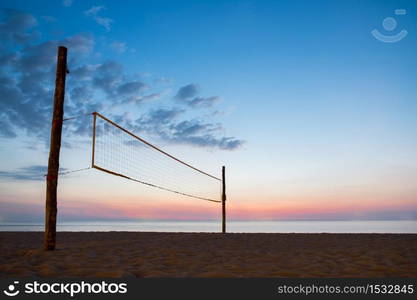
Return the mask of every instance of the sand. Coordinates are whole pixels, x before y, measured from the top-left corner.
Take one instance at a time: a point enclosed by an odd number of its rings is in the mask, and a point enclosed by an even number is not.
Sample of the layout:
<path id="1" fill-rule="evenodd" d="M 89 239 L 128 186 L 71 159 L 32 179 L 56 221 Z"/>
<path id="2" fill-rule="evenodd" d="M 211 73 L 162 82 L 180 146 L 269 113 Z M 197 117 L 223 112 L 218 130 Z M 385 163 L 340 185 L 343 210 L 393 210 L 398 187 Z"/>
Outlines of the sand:
<path id="1" fill-rule="evenodd" d="M 417 277 L 417 234 L 322 234 L 230 233 L 223 235 L 219 233 L 167 233 L 145 232 L 62 232 L 57 234 L 57 250 L 46 252 L 42 250 L 43 233 L 33 232 L 0 232 L 0 277 L 25 276 L 54 277 Z"/>

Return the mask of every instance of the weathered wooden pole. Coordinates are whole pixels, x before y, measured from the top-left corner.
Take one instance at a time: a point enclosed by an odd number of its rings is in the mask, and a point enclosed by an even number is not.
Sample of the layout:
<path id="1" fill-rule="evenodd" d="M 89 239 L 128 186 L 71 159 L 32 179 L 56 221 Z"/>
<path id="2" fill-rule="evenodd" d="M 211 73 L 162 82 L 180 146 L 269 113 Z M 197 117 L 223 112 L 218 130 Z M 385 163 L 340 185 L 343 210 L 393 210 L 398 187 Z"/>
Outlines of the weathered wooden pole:
<path id="1" fill-rule="evenodd" d="M 52 122 L 50 141 L 50 148 L 48 165 L 46 189 L 45 231 L 44 238 L 44 250 L 54 250 L 56 242 L 57 201 L 57 189 L 59 166 L 59 161 L 61 141 L 64 107 L 65 83 L 67 68 L 67 48 L 60 46 L 58 49 L 56 76 Z"/>
<path id="2" fill-rule="evenodd" d="M 225 172 L 225 166 L 222 166 L 222 233 L 226 233 L 226 189 Z"/>

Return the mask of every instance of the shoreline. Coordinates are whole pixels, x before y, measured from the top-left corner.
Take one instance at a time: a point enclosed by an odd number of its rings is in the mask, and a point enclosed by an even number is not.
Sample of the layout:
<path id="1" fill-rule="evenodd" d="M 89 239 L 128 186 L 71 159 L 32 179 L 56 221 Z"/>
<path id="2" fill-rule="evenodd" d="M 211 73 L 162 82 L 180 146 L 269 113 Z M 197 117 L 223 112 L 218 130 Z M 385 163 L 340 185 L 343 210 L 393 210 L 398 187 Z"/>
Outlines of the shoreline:
<path id="1" fill-rule="evenodd" d="M 227 224 L 227 232 L 240 233 L 388 233 L 410 233 L 417 234 L 417 220 L 383 221 L 359 221 L 353 220 L 347 221 L 343 220 L 335 221 L 258 221 L 229 221 Z M 128 221 L 100 222 L 96 221 L 88 222 L 83 221 L 59 222 L 57 225 L 57 231 L 66 232 L 88 232 L 92 231 L 99 232 L 125 231 L 136 232 L 221 232 L 221 227 L 218 221 L 175 221 L 171 220 L 165 221 L 145 220 L 139 221 Z M 13 231 L 44 232 L 44 223 L 4 223 L 0 225 L 0 232 Z"/>
<path id="2" fill-rule="evenodd" d="M 336 277 L 417 277 L 417 234 L 408 233 L 246 233 L 145 232 L 108 231 L 110 232 L 57 232 L 57 249 L 53 251 L 42 251 L 43 232 L 0 232 L 0 277 L 26 277 L 30 276 L 45 277 L 200 277 Z"/>

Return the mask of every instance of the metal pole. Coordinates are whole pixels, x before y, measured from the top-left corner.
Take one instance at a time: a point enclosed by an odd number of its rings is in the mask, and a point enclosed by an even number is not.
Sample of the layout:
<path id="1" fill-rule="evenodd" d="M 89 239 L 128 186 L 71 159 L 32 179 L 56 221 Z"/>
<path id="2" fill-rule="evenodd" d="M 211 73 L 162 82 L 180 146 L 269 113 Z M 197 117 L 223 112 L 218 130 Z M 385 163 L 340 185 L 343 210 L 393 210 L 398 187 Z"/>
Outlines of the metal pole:
<path id="1" fill-rule="evenodd" d="M 94 161 L 95 163 L 95 149 L 96 131 L 96 122 L 97 114 L 95 111 L 93 114 L 93 131 L 92 148 L 92 163 L 91 167 L 93 168 L 95 166 Z"/>
<path id="2" fill-rule="evenodd" d="M 67 68 L 67 48 L 60 46 L 58 49 L 56 76 L 53 113 L 50 142 L 50 148 L 48 166 L 46 189 L 45 227 L 44 242 L 44 250 L 54 250 L 56 243 L 56 231 L 57 209 L 57 190 L 59 166 L 59 159 L 61 143 L 62 130 L 64 107 L 65 83 Z"/>
<path id="3" fill-rule="evenodd" d="M 222 233 L 226 233 L 226 189 L 225 172 L 225 166 L 222 166 Z"/>

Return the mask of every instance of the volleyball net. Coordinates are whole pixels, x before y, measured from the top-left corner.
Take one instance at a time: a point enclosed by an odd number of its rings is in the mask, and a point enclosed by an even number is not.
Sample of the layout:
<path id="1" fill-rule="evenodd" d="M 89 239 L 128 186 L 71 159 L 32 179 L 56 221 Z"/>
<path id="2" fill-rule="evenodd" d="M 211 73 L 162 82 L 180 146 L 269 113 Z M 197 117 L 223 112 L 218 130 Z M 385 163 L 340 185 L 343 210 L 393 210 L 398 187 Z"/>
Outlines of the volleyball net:
<path id="1" fill-rule="evenodd" d="M 199 169 L 179 159 L 141 138 L 95 111 L 93 115 L 92 168 L 149 186 L 170 192 L 202 200 L 214 202 L 221 202 L 222 186 L 222 179 Z"/>

